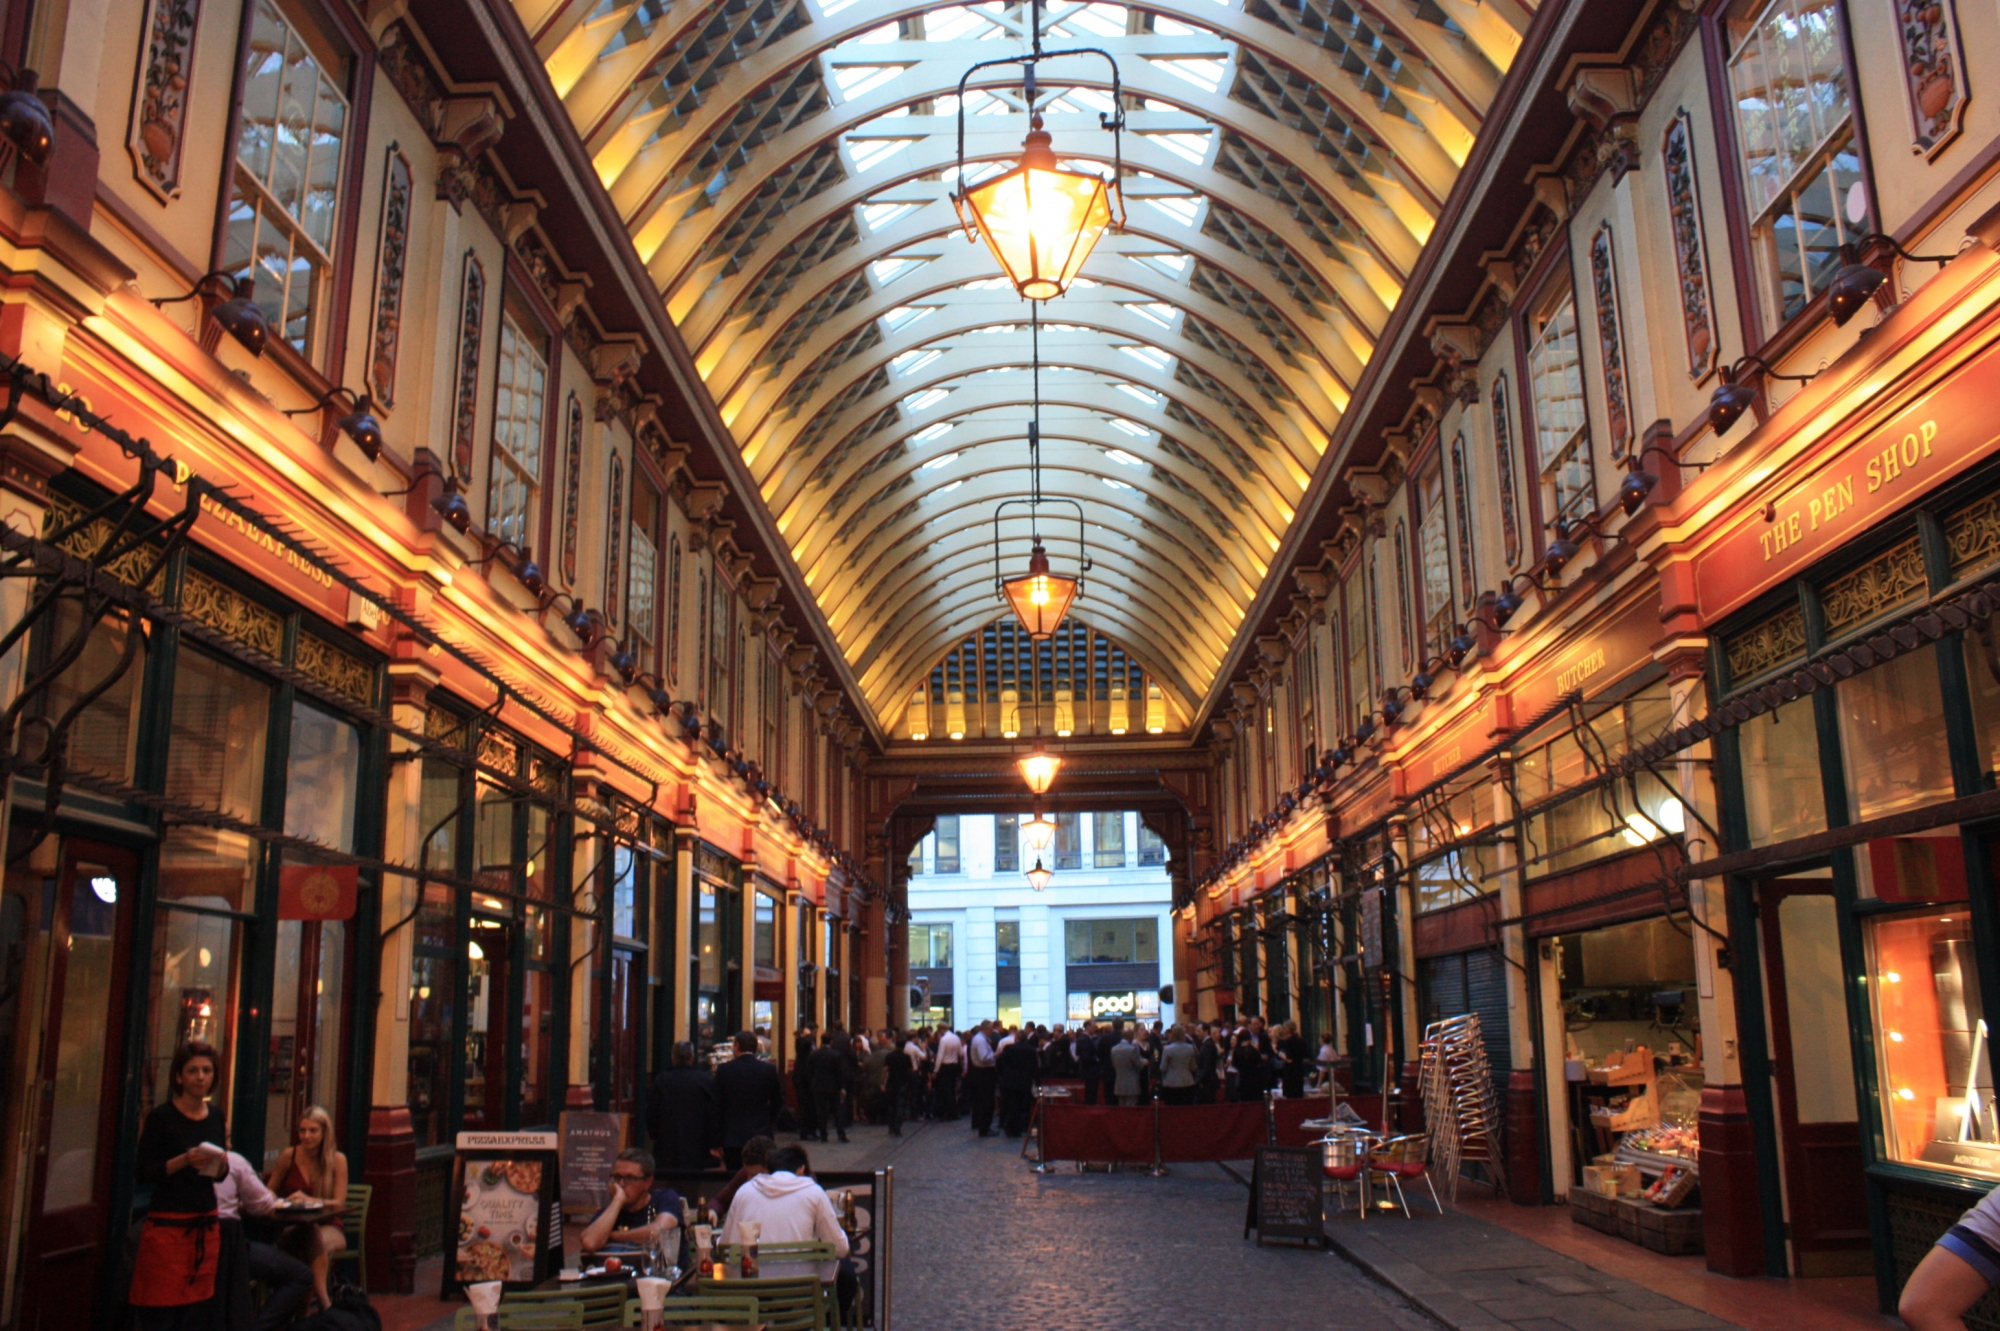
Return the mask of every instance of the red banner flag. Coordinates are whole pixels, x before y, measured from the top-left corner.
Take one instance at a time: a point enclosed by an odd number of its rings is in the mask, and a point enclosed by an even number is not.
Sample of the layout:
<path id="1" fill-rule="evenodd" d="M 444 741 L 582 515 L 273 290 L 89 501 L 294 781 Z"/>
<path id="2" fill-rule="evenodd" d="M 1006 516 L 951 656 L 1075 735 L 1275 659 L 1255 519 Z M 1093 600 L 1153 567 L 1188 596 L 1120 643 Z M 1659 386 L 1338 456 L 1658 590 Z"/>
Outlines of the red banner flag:
<path id="1" fill-rule="evenodd" d="M 342 920 L 351 918 L 355 913 L 358 882 L 358 866 L 287 865 L 282 868 L 279 889 L 279 919 L 284 920 Z"/>

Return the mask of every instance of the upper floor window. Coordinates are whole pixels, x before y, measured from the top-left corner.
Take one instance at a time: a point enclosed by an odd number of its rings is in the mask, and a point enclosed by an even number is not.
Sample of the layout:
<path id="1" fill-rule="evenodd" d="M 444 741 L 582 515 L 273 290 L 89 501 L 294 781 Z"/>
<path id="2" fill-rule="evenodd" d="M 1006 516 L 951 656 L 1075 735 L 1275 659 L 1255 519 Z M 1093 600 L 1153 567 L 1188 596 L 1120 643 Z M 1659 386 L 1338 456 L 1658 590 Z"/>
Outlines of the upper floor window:
<path id="1" fill-rule="evenodd" d="M 952 874 L 960 871 L 960 820 L 958 816 L 939 816 L 936 820 L 935 832 L 934 871 L 940 874 Z"/>
<path id="2" fill-rule="evenodd" d="M 1830 280 L 1840 265 L 1838 247 L 1866 229 L 1868 212 L 1853 129 L 1848 74 L 1843 57 L 1838 0 L 1772 0 L 1756 17 L 1735 27 L 1736 46 L 1730 58 L 1730 83 L 1752 235 L 1767 304 L 1786 321 L 1798 314 Z"/>
<path id="3" fill-rule="evenodd" d="M 1529 369 L 1532 387 L 1536 452 L 1550 519 L 1578 517 L 1595 510 L 1596 499 L 1579 350 L 1574 294 L 1566 288 L 1544 302 L 1529 320 Z"/>
<path id="4" fill-rule="evenodd" d="M 951 967 L 952 926 L 948 924 L 911 923 L 909 927 L 909 964 L 914 968 Z"/>
<path id="5" fill-rule="evenodd" d="M 1425 653 L 1440 651 L 1453 633 L 1453 599 L 1447 526 L 1444 476 L 1440 463 L 1435 460 L 1419 478 L 1417 495 L 1419 508 L 1417 539 L 1421 581 Z"/>
<path id="6" fill-rule="evenodd" d="M 657 538 L 661 505 L 659 491 L 643 477 L 635 473 L 632 493 L 626 600 L 628 626 L 636 639 L 650 650 L 658 644 L 658 623 L 659 548 Z"/>
<path id="7" fill-rule="evenodd" d="M 537 338 L 531 337 L 510 309 L 503 315 L 493 417 L 493 452 L 489 487 L 487 530 L 496 538 L 527 549 L 533 537 L 542 478 L 547 365 Z"/>
<path id="8" fill-rule="evenodd" d="M 1019 815 L 1001 815 L 995 819 L 995 861 L 994 866 L 996 871 L 1020 871 L 1020 854 Z"/>
<path id="9" fill-rule="evenodd" d="M 1138 842 L 1138 863 L 1142 866 L 1160 866 L 1167 862 L 1166 848 L 1163 838 L 1145 824 L 1142 819 L 1139 827 Z"/>
<path id="10" fill-rule="evenodd" d="M 329 301 L 344 142 L 350 111 L 342 89 L 344 63 L 326 40 L 295 21 L 271 0 L 257 0 L 252 16 L 232 196 L 228 211 L 223 268 L 234 276 L 255 279 L 257 299 L 273 329 L 301 355 L 313 355 Z"/>
<path id="11" fill-rule="evenodd" d="M 1056 813 L 1053 818 L 1056 828 L 1052 846 L 1054 870 L 1081 869 L 1081 842 L 1078 815 L 1074 813 Z"/>
<path id="12" fill-rule="evenodd" d="M 1093 868 L 1124 868 L 1125 861 L 1124 817 L 1122 813 L 1101 813 L 1093 816 L 1093 837 L 1094 845 Z"/>

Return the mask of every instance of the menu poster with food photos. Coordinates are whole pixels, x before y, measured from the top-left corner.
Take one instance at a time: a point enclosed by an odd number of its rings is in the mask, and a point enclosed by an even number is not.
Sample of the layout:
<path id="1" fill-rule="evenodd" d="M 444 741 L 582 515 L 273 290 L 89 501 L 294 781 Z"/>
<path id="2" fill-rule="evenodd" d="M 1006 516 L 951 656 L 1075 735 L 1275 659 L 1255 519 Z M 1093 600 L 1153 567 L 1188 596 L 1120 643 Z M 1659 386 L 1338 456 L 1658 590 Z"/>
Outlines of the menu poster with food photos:
<path id="1" fill-rule="evenodd" d="M 443 1274 L 441 1297 L 452 1298 L 466 1285 L 499 1279 L 510 1289 L 527 1289 L 552 1277 L 560 1267 L 563 1252 L 558 1161 L 560 1136 L 551 1132 L 463 1132 L 457 1136 L 447 1235 L 453 1246 Z"/>

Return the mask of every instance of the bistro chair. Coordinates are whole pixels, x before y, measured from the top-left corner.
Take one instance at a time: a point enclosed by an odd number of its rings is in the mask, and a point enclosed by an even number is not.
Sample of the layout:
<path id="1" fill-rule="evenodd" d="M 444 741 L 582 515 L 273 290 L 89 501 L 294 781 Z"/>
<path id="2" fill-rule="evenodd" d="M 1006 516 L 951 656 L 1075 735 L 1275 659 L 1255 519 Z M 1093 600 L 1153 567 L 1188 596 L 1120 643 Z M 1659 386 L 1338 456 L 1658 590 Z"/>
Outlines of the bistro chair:
<path id="1" fill-rule="evenodd" d="M 368 1289 L 366 1249 L 365 1244 L 367 1222 L 374 1186 L 369 1184 L 350 1184 L 346 1193 L 346 1206 L 341 1221 L 347 1247 L 330 1258 L 330 1269 L 337 1270 L 349 1262 L 353 1264 L 355 1281 L 364 1291 Z"/>
<path id="2" fill-rule="evenodd" d="M 1413 1218 L 1403 1186 L 1403 1179 L 1424 1179 L 1440 1216 L 1443 1209 L 1434 1184 L 1430 1179 L 1427 1166 L 1429 1139 L 1424 1133 L 1389 1138 L 1367 1156 L 1369 1181 L 1381 1180 L 1393 1189 L 1408 1218 Z"/>
<path id="3" fill-rule="evenodd" d="M 500 1306 L 503 1313 L 512 1310 L 531 1310 L 552 1305 L 575 1305 L 581 1312 L 580 1325 L 585 1328 L 619 1327 L 622 1323 L 624 1305 L 629 1291 L 621 1280 L 597 1285 L 579 1285 L 551 1290 L 532 1290 L 502 1293 Z"/>
<path id="4" fill-rule="evenodd" d="M 1352 1134 L 1334 1134 L 1320 1140 L 1323 1177 L 1334 1184 L 1339 1201 L 1336 1211 L 1343 1212 L 1347 1209 L 1346 1196 L 1350 1183 L 1357 1189 L 1356 1215 L 1365 1219 L 1368 1206 L 1368 1143 L 1366 1139 Z"/>
<path id="5" fill-rule="evenodd" d="M 840 1259 L 833 1243 L 821 1241 L 792 1241 L 759 1244 L 759 1263 L 766 1266 L 773 1263 L 822 1263 L 830 1266 Z M 842 1310 L 838 1304 L 837 1285 L 822 1281 L 822 1288 L 828 1311 L 827 1316 L 830 1328 L 858 1325 L 858 1316 L 844 1316 L 843 1312 L 859 1310 Z"/>
<path id="6" fill-rule="evenodd" d="M 502 1306 L 499 1312 L 499 1331 L 583 1331 L 582 1308 L 574 1303 L 544 1303 L 530 1308 Z M 477 1315 L 472 1308 L 457 1309 L 453 1331 L 475 1331 L 478 1325 Z"/>
<path id="7" fill-rule="evenodd" d="M 745 1280 L 701 1278 L 698 1291 L 702 1295 L 748 1295 L 756 1298 L 759 1317 L 769 1331 L 834 1331 L 828 1298 L 816 1276 Z"/>
<path id="8" fill-rule="evenodd" d="M 696 1295 L 668 1297 L 661 1319 L 668 1325 L 683 1325 L 756 1326 L 760 1324 L 759 1301 L 754 1295 Z M 644 1323 L 639 1300 L 631 1299 L 626 1302 L 624 1309 L 624 1327 L 638 1327 Z"/>

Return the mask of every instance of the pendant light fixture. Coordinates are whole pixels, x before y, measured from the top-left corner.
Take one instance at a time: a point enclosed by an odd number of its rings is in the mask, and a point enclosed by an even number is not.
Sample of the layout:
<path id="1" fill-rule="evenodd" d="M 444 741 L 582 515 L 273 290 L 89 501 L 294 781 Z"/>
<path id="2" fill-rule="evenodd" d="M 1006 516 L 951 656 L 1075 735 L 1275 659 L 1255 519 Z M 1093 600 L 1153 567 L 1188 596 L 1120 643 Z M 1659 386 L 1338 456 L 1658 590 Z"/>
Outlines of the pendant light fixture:
<path id="1" fill-rule="evenodd" d="M 1031 752 L 1018 760 L 1017 764 L 1028 787 L 1037 796 L 1046 794 L 1059 772 L 1062 761 L 1060 756 L 1047 752 L 1043 741 L 1038 737 Z"/>
<path id="2" fill-rule="evenodd" d="M 1030 307 L 1031 342 L 1032 412 L 1028 427 L 1030 490 L 1028 499 L 1004 500 L 994 511 L 995 580 L 1000 595 L 1006 600 L 1032 641 L 1045 641 L 1053 636 L 1074 600 L 1083 592 L 1083 574 L 1093 566 L 1087 554 L 1082 507 L 1074 500 L 1043 496 L 1039 458 L 1039 307 Z M 1054 573 L 1039 529 L 1039 509 L 1046 503 L 1066 504 L 1077 510 L 1079 566 L 1075 577 Z M 1027 572 L 1010 578 L 1001 576 L 1001 517 L 1010 506 L 1026 506 L 1029 511 L 1031 546 Z"/>
<path id="3" fill-rule="evenodd" d="M 1075 48 L 1046 53 L 1041 46 L 1041 0 L 1031 4 L 1031 54 L 976 62 L 962 75 L 958 89 L 958 169 L 952 201 L 970 241 L 985 240 L 1019 294 L 1034 302 L 1063 295 L 1106 229 L 1123 229 L 1125 216 L 1121 186 L 1124 112 L 1118 66 L 1112 55 L 1098 48 Z M 1099 175 L 1060 166 L 1036 103 L 1036 69 L 1041 60 L 1088 54 L 1101 56 L 1111 67 L 1112 112 L 1100 114 L 1100 126 L 1113 134 L 1113 174 L 1108 182 Z M 977 186 L 968 186 L 965 150 L 965 99 L 968 80 L 979 70 L 999 65 L 1020 65 L 1030 124 L 1019 165 Z"/>
<path id="4" fill-rule="evenodd" d="M 1032 889 L 1038 892 L 1045 889 L 1054 876 L 1053 872 L 1045 868 L 1038 855 L 1033 868 L 1027 871 L 1025 875 Z"/>
<path id="5" fill-rule="evenodd" d="M 1057 828 L 1055 823 L 1038 809 L 1030 820 L 1020 825 L 1020 833 L 1024 843 L 1039 859 L 1040 853 L 1048 849 L 1053 842 Z"/>

